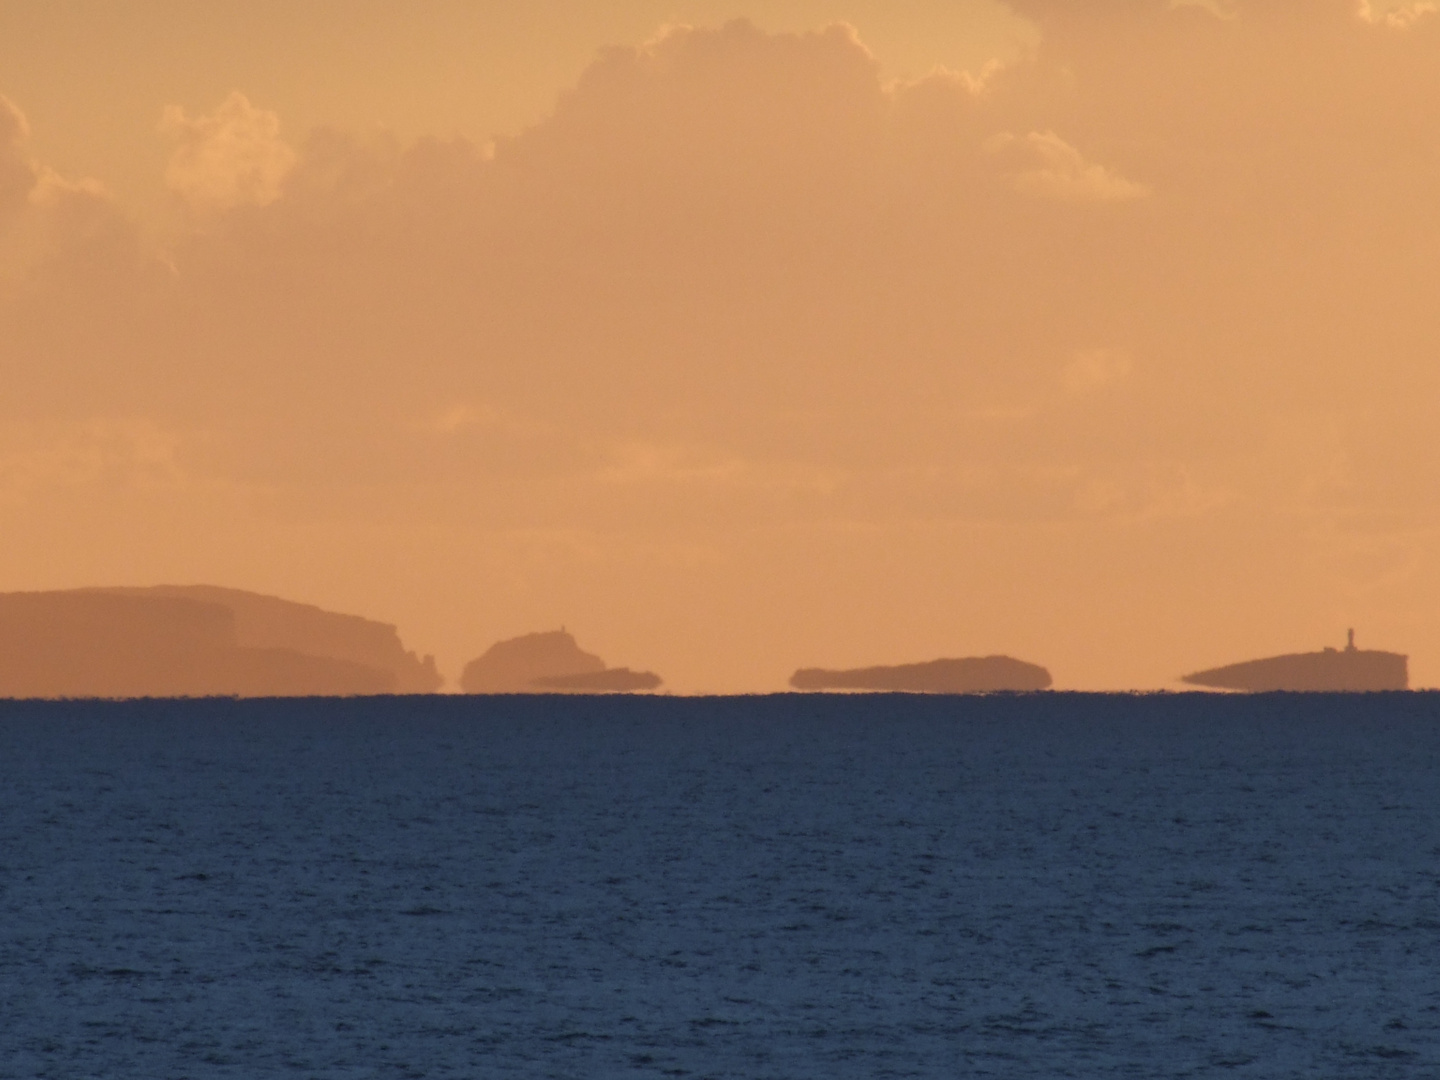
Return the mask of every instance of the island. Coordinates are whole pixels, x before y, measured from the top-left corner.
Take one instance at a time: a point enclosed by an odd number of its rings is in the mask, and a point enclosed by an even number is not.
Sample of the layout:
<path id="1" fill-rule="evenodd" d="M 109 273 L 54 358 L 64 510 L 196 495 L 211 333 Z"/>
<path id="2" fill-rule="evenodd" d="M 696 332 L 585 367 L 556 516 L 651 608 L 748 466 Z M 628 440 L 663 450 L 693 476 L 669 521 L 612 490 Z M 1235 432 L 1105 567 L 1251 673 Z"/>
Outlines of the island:
<path id="1" fill-rule="evenodd" d="M 1215 689 L 1251 692 L 1352 692 L 1403 691 L 1409 688 L 1407 655 L 1356 648 L 1352 628 L 1343 651 L 1328 646 L 1324 651 L 1283 655 L 1237 663 L 1182 676 L 1181 681 L 1191 685 Z"/>
<path id="2" fill-rule="evenodd" d="M 1006 692 L 1032 692 L 1048 689 L 1052 684 L 1050 673 L 1043 667 L 1001 655 L 939 660 L 919 663 L 840 670 L 809 668 L 797 670 L 789 680 L 793 689 L 809 691 L 842 690 L 958 694 Z"/>
<path id="3" fill-rule="evenodd" d="M 664 681 L 652 672 L 634 672 L 627 668 L 609 668 L 600 657 L 582 650 L 573 636 L 562 627 L 558 630 L 533 633 L 498 642 L 464 668 L 460 681 L 462 691 L 471 694 L 536 693 L 619 693 L 654 690 Z"/>
<path id="4" fill-rule="evenodd" d="M 532 680 L 532 686 L 539 689 L 583 693 L 632 692 L 654 690 L 664 682 L 659 676 L 651 672 L 636 672 L 624 667 L 603 670 L 598 672 L 572 675 L 544 676 Z"/>
<path id="5" fill-rule="evenodd" d="M 0 697 L 91 698 L 235 696 L 243 697 L 433 693 L 442 683 L 432 657 L 420 658 L 403 647 L 395 626 L 270 596 L 209 585 L 78 589 L 0 594 Z"/>

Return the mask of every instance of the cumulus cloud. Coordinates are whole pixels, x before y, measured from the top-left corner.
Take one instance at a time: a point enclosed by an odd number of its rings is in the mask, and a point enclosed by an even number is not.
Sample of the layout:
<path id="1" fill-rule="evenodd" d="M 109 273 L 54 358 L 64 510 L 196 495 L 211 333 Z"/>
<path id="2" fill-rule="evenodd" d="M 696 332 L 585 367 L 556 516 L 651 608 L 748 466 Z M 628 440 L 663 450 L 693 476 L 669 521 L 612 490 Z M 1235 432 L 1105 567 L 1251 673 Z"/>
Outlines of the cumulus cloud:
<path id="1" fill-rule="evenodd" d="M 986 143 L 986 151 L 1010 172 L 1016 190 L 1033 197 L 1073 203 L 1102 202 L 1122 202 L 1146 197 L 1151 193 L 1146 186 L 1129 180 L 1101 165 L 1089 161 L 1075 148 L 1051 131 L 1030 133 L 1022 137 L 1007 132 L 994 136 Z"/>
<path id="2" fill-rule="evenodd" d="M 243 93 L 233 92 L 211 113 L 190 119 L 179 105 L 166 107 L 159 130 L 177 142 L 166 169 L 165 180 L 170 189 L 198 208 L 226 210 L 241 206 L 268 206 L 280 197 L 284 180 L 296 161 L 295 151 L 279 137 L 280 123 L 277 114 L 254 107 Z"/>
<path id="3" fill-rule="evenodd" d="M 58 303 L 75 305 L 85 293 L 77 280 L 62 280 L 75 273 L 84 276 L 134 254 L 134 235 L 127 218 L 102 183 L 92 178 L 69 179 L 31 156 L 29 125 L 23 113 L 12 101 L 0 96 L 0 284 L 12 287 L 32 274 L 52 275 L 55 288 L 77 287 L 68 298 L 51 295 Z"/>
<path id="4" fill-rule="evenodd" d="M 716 28 L 673 27 L 639 48 L 606 48 L 573 88 L 559 98 L 553 117 L 517 137 L 498 140 L 494 150 L 497 164 L 529 171 L 537 180 L 589 186 L 585 196 L 637 196 L 672 206 L 675 194 L 697 201 L 782 197 L 788 192 L 824 198 L 870 163 L 888 106 L 877 63 L 850 26 L 836 25 L 817 32 L 768 34 L 744 19 Z"/>

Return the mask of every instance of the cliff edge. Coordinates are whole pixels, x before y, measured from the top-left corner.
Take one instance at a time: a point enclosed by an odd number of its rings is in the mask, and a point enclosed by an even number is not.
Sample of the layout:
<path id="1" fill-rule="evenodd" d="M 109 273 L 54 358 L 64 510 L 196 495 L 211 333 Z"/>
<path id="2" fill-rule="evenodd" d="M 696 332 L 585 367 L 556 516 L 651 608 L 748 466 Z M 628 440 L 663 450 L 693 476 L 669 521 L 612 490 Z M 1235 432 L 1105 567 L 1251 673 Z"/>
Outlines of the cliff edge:
<path id="1" fill-rule="evenodd" d="M 92 589 L 0 594 L 0 697 L 341 696 L 434 690 L 441 681 L 430 658 L 423 662 L 403 650 L 393 627 L 257 594 L 209 586 Z"/>
<path id="2" fill-rule="evenodd" d="M 394 674 L 390 692 L 404 694 L 435 692 L 444 683 L 431 656 L 420 657 L 405 648 L 395 626 L 359 616 L 328 611 L 317 606 L 232 588 L 209 585 L 163 585 L 139 588 L 107 588 L 102 591 L 115 595 L 181 599 L 216 604 L 232 611 L 234 618 L 235 644 L 243 648 L 280 649 L 346 662 Z"/>

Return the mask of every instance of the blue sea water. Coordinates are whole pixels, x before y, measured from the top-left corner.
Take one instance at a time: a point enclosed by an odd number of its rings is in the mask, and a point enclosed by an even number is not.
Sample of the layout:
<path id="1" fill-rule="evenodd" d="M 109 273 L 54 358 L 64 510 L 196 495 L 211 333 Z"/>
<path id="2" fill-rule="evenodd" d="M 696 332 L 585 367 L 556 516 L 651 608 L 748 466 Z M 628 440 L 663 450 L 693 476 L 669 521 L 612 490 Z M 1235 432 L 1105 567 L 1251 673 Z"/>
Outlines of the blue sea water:
<path id="1" fill-rule="evenodd" d="M 267 702 L 0 703 L 0 1076 L 60 1078 L 477 1077 L 1420 1077 L 1440 1075 L 1440 696 L 1043 696 L 1014 697 L 802 696 L 739 698 L 412 698 Z"/>

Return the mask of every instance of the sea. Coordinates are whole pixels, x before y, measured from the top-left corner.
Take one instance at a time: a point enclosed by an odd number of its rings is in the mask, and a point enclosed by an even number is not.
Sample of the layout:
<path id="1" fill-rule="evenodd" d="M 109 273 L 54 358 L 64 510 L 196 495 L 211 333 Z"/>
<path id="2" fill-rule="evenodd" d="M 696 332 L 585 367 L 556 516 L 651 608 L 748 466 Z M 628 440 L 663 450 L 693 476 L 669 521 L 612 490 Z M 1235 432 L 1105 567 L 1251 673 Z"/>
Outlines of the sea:
<path id="1" fill-rule="evenodd" d="M 483 697 L 0 703 L 0 1078 L 646 1078 L 1118 1077 L 1417 1078 L 1440 1076 L 1440 695 L 1043 695 L 1008 696 Z"/>

